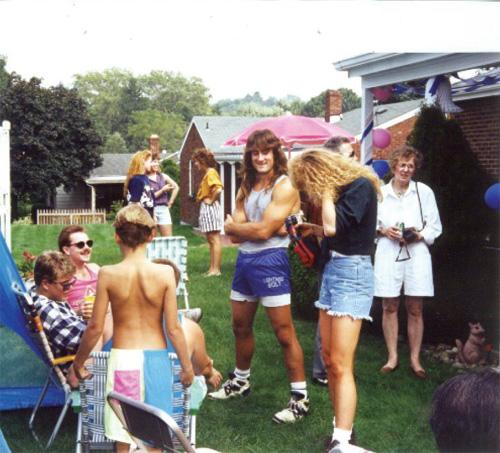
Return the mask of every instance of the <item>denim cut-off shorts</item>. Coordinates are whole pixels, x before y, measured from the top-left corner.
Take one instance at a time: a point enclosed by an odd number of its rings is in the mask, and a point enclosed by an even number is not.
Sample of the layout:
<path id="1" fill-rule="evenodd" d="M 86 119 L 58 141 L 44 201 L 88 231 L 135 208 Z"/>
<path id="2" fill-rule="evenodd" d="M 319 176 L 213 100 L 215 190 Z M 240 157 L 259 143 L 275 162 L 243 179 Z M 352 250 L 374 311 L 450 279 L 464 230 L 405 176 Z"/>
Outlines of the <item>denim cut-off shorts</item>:
<path id="1" fill-rule="evenodd" d="M 334 316 L 349 316 L 354 319 L 363 319 L 371 321 L 370 312 L 373 300 L 374 290 L 374 282 L 373 271 L 370 256 L 361 255 L 347 256 L 332 252 L 332 256 L 325 266 L 323 274 L 319 299 L 315 304 L 318 309 L 326 310 L 329 315 Z"/>

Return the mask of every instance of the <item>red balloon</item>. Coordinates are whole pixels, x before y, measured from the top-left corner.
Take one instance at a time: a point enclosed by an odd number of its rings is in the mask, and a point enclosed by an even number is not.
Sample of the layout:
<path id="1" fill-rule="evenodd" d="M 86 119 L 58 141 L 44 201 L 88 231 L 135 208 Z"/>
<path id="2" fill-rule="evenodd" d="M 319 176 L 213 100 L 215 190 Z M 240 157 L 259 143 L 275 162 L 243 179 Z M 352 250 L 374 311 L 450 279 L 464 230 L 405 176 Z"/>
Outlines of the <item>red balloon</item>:
<path id="1" fill-rule="evenodd" d="M 385 129 L 382 128 L 378 128 L 373 130 L 373 134 L 372 139 L 373 145 L 381 149 L 385 148 L 389 146 L 391 142 L 391 136 L 390 132 Z"/>
<path id="2" fill-rule="evenodd" d="M 392 92 L 392 87 L 376 87 L 371 90 L 375 98 L 380 101 L 383 102 L 387 101 L 391 96 Z"/>

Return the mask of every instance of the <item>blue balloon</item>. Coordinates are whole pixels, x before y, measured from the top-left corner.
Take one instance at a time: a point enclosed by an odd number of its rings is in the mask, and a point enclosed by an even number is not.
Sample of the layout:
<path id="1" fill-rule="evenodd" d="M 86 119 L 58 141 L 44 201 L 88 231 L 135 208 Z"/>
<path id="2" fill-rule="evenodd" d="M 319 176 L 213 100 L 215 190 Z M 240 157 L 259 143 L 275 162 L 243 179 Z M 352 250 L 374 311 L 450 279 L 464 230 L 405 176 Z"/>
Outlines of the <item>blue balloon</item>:
<path id="1" fill-rule="evenodd" d="M 500 208 L 500 183 L 497 183 L 490 186 L 485 193 L 484 196 L 485 203 L 492 209 L 499 210 Z"/>
<path id="2" fill-rule="evenodd" d="M 390 168 L 388 162 L 385 160 L 375 160 L 372 162 L 372 166 L 374 170 L 380 179 L 382 179 L 389 170 Z"/>

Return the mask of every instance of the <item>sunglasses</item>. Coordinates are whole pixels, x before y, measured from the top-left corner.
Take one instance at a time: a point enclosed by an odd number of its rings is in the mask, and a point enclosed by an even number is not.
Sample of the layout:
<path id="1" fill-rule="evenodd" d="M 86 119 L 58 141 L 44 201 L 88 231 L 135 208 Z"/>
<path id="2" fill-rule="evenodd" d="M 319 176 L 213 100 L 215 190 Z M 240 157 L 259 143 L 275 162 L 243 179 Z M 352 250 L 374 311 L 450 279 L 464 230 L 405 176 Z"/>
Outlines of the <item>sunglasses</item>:
<path id="1" fill-rule="evenodd" d="M 69 245 L 71 246 L 75 246 L 80 249 L 83 249 L 85 246 L 86 245 L 90 248 L 92 248 L 94 241 L 89 239 L 90 240 L 84 241 L 80 241 Z"/>
<path id="2" fill-rule="evenodd" d="M 55 281 L 52 283 L 56 283 L 60 285 L 63 290 L 63 291 L 67 291 L 75 284 L 76 280 L 77 279 L 73 277 L 71 280 L 62 282 Z"/>

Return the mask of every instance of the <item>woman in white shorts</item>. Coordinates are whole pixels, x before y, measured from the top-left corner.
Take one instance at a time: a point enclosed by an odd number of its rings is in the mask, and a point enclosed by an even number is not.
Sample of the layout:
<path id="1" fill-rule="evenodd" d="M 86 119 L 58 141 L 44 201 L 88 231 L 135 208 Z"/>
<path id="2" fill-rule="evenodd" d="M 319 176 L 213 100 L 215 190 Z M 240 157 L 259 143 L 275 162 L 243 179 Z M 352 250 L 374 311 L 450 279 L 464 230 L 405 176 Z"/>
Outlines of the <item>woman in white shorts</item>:
<path id="1" fill-rule="evenodd" d="M 429 247 L 441 233 L 442 227 L 433 191 L 426 185 L 412 180 L 415 170 L 422 165 L 422 153 L 407 145 L 393 152 L 390 158 L 390 166 L 393 176 L 390 182 L 382 188 L 383 200 L 379 203 L 377 228 L 378 240 L 375 258 L 375 296 L 383 298 L 383 312 L 382 325 L 388 353 L 387 363 L 379 370 L 385 374 L 394 371 L 399 365 L 397 348 L 398 328 L 398 315 L 399 301 L 402 287 L 405 298 L 407 314 L 407 330 L 410 353 L 410 367 L 414 375 L 420 379 L 425 379 L 426 373 L 420 362 L 420 352 L 423 335 L 423 297 L 433 297 L 434 291 L 431 257 Z"/>
<path id="2" fill-rule="evenodd" d="M 173 204 L 174 203 L 179 191 L 179 186 L 174 180 L 167 175 L 161 172 L 160 162 L 154 158 L 151 163 L 151 171 L 147 172 L 150 184 L 154 192 L 155 201 L 154 202 L 154 219 L 157 225 L 159 236 L 172 236 L 172 223 L 170 209 Z"/>

